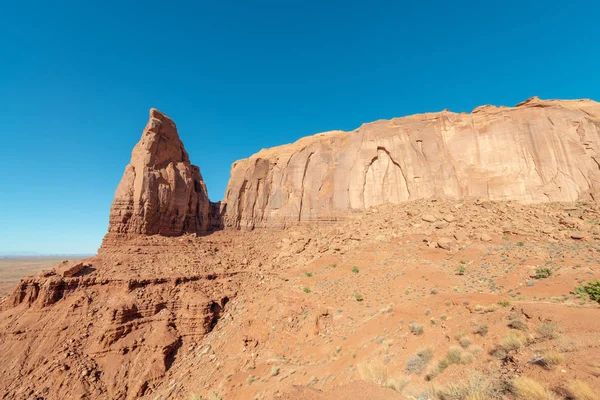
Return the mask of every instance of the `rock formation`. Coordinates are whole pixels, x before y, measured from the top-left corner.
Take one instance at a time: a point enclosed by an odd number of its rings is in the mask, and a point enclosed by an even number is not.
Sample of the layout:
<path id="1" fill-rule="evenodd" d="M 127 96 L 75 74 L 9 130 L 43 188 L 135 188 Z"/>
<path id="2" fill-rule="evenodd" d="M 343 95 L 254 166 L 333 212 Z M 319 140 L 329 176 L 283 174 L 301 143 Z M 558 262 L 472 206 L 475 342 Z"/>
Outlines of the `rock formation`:
<path id="1" fill-rule="evenodd" d="M 133 150 L 130 163 L 126 168 L 117 190 L 111 207 L 109 233 L 126 234 L 160 234 L 166 236 L 174 236 L 186 233 L 205 233 L 209 224 L 209 202 L 206 188 L 198 167 L 192 165 L 180 139 L 174 122 L 156 109 L 150 109 L 150 118 L 143 132 L 142 137 Z"/>
<path id="2" fill-rule="evenodd" d="M 442 111 L 368 123 L 351 132 L 334 131 L 303 138 L 292 144 L 263 150 L 247 159 L 234 162 L 224 202 L 226 209 L 223 217 L 225 226 L 244 228 L 285 225 L 302 221 L 335 219 L 349 211 L 367 208 L 388 202 L 393 203 L 431 197 L 461 198 L 472 197 L 493 200 L 515 200 L 528 203 L 598 198 L 600 187 L 600 104 L 590 100 L 564 101 L 532 98 L 512 108 L 487 106 L 477 107 L 471 114 Z"/>

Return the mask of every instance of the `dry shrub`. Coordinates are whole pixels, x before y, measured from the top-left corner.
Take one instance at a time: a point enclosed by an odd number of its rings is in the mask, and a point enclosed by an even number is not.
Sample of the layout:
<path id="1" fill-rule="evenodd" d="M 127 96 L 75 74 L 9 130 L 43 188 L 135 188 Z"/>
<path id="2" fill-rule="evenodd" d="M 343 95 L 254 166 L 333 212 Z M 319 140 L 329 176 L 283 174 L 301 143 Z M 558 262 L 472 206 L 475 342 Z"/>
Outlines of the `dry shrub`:
<path id="1" fill-rule="evenodd" d="M 466 382 L 461 382 L 457 384 L 449 384 L 442 389 L 437 388 L 435 395 L 442 400 L 486 400 L 501 399 L 505 398 L 503 394 L 503 390 L 502 386 L 498 380 L 494 380 L 486 375 L 479 373 L 472 373 Z"/>
<path id="2" fill-rule="evenodd" d="M 453 364 L 469 364 L 473 362 L 475 358 L 475 354 L 458 346 L 453 346 L 448 349 L 445 357 L 439 360 L 436 367 L 429 372 L 425 378 L 428 382 L 433 379 L 443 372 L 448 367 Z"/>
<path id="3" fill-rule="evenodd" d="M 422 374 L 426 367 L 433 357 L 434 353 L 432 348 L 425 348 L 417 351 L 416 355 L 413 355 L 408 358 L 406 364 L 406 370 L 412 373 L 415 373 L 419 375 Z"/>
<path id="4" fill-rule="evenodd" d="M 388 378 L 388 367 L 380 363 L 372 362 L 368 363 L 357 364 L 358 371 L 360 376 L 362 380 L 373 382 L 379 385 L 383 386 Z"/>
<path id="5" fill-rule="evenodd" d="M 555 398 L 552 393 L 545 388 L 538 382 L 530 378 L 524 376 L 520 376 L 513 379 L 512 384 L 512 390 L 515 395 L 517 399 L 528 400 L 554 400 Z"/>
<path id="6" fill-rule="evenodd" d="M 466 349 L 467 348 L 472 344 L 472 340 L 468 336 L 464 336 L 459 339 L 459 341 L 460 345 L 464 348 Z"/>
<path id="7" fill-rule="evenodd" d="M 393 389 L 400 392 L 410 383 L 410 379 L 403 375 L 392 377 L 390 377 L 389 371 L 387 366 L 377 362 L 372 362 L 368 363 L 357 364 L 358 372 L 362 380 L 373 382 L 379 385 Z"/>
<path id="8" fill-rule="evenodd" d="M 473 362 L 475 358 L 475 356 L 473 353 L 464 351 L 461 355 L 460 362 L 462 364 L 469 364 Z"/>
<path id="9" fill-rule="evenodd" d="M 549 367 L 553 367 L 562 364 L 564 361 L 564 356 L 560 353 L 554 350 L 550 350 L 545 352 L 544 351 L 543 356 L 545 361 L 548 366 Z"/>
<path id="10" fill-rule="evenodd" d="M 418 335 L 422 335 L 424 332 L 424 326 L 415 322 L 413 322 L 409 324 L 409 329 L 413 334 Z"/>
<path id="11" fill-rule="evenodd" d="M 526 338 L 519 332 L 511 332 L 504 337 L 500 347 L 507 352 L 520 349 L 522 347 L 526 344 Z"/>
<path id="12" fill-rule="evenodd" d="M 450 347 L 446 355 L 446 359 L 448 362 L 448 364 L 459 364 L 461 360 L 461 356 L 463 351 L 460 347 L 456 346 L 451 346 L 453 347 Z"/>
<path id="13" fill-rule="evenodd" d="M 538 325 L 537 330 L 538 336 L 543 339 L 557 339 L 560 335 L 560 331 L 556 323 L 548 322 L 543 322 Z"/>
<path id="14" fill-rule="evenodd" d="M 581 348 L 581 342 L 572 338 L 564 337 L 565 338 L 561 338 L 558 344 L 558 347 L 561 352 L 571 352 L 576 351 L 580 346 Z"/>
<path id="15" fill-rule="evenodd" d="M 527 325 L 522 319 L 518 318 L 517 319 L 513 319 L 508 325 L 511 329 L 521 330 L 522 331 L 526 331 L 528 330 L 528 326 Z"/>
<path id="16" fill-rule="evenodd" d="M 599 398 L 594 392 L 592 388 L 586 383 L 580 380 L 574 380 L 568 383 L 566 390 L 569 399 L 576 400 L 598 400 Z"/>
<path id="17" fill-rule="evenodd" d="M 402 375 L 394 378 L 388 378 L 388 379 L 384 384 L 384 386 L 395 390 L 400 393 L 407 387 L 410 382 L 410 378 L 406 376 Z"/>
<path id="18" fill-rule="evenodd" d="M 473 332 L 476 334 L 478 334 L 482 336 L 486 336 L 488 332 L 489 329 L 487 324 L 482 324 Z"/>

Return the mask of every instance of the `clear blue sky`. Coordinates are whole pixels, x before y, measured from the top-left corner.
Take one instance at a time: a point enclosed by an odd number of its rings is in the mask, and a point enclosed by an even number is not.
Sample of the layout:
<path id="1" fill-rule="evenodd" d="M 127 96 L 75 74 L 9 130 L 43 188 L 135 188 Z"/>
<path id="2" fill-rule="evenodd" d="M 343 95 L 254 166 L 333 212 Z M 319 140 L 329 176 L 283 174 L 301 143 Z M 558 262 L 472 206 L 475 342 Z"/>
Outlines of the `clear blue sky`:
<path id="1" fill-rule="evenodd" d="M 139 139 L 151 106 L 159 109 L 174 119 L 193 163 L 200 166 L 212 200 L 222 199 L 232 163 L 265 147 L 287 143 L 309 134 L 335 129 L 352 130 L 364 122 L 447 108 L 454 111 L 469 111 L 481 104 L 513 105 L 536 94 L 542 98 L 600 98 L 600 3 L 596 1 L 489 1 L 214 1 L 20 1 L 2 1 L 2 22 L 0 26 L 0 166 L 2 173 L 0 204 L 0 251 L 37 251 L 43 253 L 95 253 L 107 228 L 110 202 L 133 147 Z"/>

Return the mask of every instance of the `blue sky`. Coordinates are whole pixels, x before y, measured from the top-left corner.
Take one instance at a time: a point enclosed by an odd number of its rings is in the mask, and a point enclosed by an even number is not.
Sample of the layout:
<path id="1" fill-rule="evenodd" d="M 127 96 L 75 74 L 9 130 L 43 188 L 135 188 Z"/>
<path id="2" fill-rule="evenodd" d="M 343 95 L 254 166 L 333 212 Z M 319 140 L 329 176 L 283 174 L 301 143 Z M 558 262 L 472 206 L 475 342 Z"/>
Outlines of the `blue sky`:
<path id="1" fill-rule="evenodd" d="M 159 1 L 64 1 L 45 2 L 23 1 L 3 2 L 3 21 L 0 25 L 0 167 L 3 174 L 0 202 L 0 252 L 35 251 L 42 253 L 95 253 L 107 228 L 110 203 L 119 179 L 147 120 L 149 108 L 156 107 L 174 119 L 193 163 L 201 168 L 212 200 L 222 199 L 232 163 L 265 147 L 291 142 L 303 136 L 332 129 L 352 130 L 364 122 L 447 108 L 454 111 L 469 111 L 481 104 L 513 105 L 536 94 L 542 98 L 600 98 L 600 4 L 596 1 L 417 1 Z"/>

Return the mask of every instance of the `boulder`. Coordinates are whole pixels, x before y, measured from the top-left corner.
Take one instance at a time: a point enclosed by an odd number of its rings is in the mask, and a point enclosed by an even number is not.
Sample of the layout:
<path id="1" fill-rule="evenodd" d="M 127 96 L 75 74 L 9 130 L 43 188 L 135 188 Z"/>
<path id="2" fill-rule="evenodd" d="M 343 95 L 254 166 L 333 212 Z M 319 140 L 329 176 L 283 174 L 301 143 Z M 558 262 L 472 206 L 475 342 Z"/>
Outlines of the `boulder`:
<path id="1" fill-rule="evenodd" d="M 480 240 L 483 241 L 488 242 L 492 240 L 491 236 L 487 235 L 489 234 L 483 233 L 480 236 Z"/>
<path id="2" fill-rule="evenodd" d="M 457 218 L 452 215 L 444 215 L 443 217 L 444 221 L 449 222 L 447 223 L 451 223 L 455 221 L 456 219 Z"/>
<path id="3" fill-rule="evenodd" d="M 421 218 L 423 221 L 431 223 L 435 222 L 437 220 L 435 216 L 428 214 L 426 214 L 421 217 Z"/>
<path id="4" fill-rule="evenodd" d="M 447 250 L 451 250 L 451 249 L 454 244 L 454 240 L 451 240 L 453 239 L 442 237 L 444 238 L 439 238 L 437 241 L 437 246 L 443 249 Z"/>
<path id="5" fill-rule="evenodd" d="M 56 266 L 55 269 L 56 274 L 63 277 L 72 277 L 74 276 L 83 270 L 85 266 L 83 262 L 79 261 L 70 261 L 66 260 Z"/>

